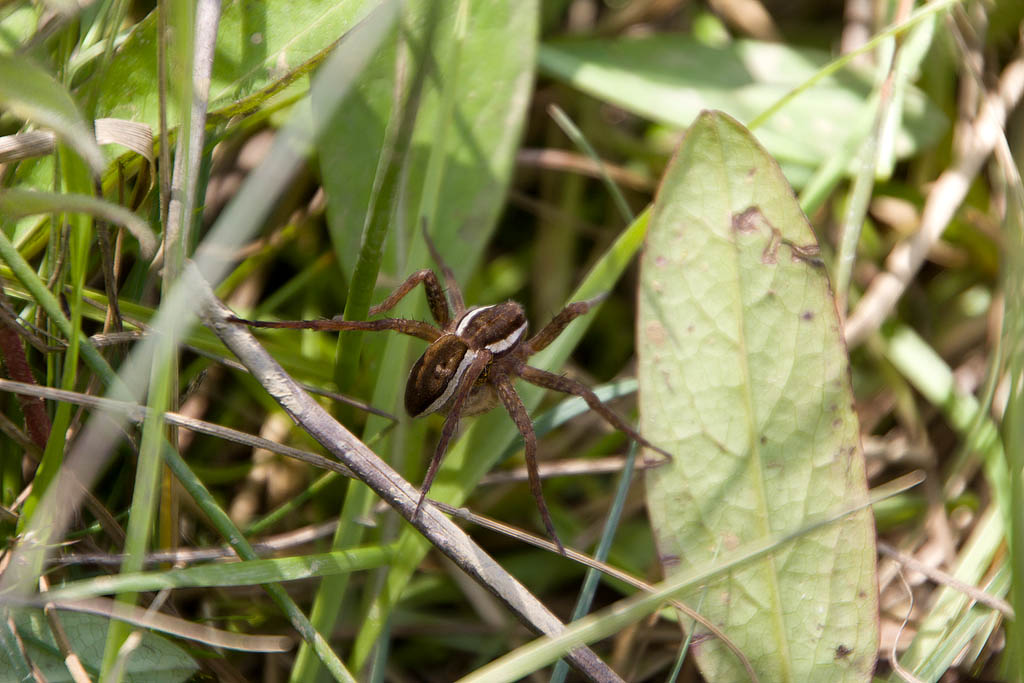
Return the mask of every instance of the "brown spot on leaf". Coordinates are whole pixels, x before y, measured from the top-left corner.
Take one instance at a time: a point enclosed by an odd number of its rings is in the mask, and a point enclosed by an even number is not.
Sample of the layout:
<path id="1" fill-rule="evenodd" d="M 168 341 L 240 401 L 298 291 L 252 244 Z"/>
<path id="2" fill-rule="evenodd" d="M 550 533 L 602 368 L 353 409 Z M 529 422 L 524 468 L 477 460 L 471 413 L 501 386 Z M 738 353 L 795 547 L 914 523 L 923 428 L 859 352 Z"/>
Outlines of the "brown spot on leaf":
<path id="1" fill-rule="evenodd" d="M 741 212 L 732 216 L 732 227 L 734 231 L 742 233 L 757 232 L 765 221 L 763 215 L 758 207 L 749 207 Z"/>
<path id="2" fill-rule="evenodd" d="M 772 224 L 757 206 L 750 206 L 741 212 L 732 215 L 732 229 L 738 233 L 748 233 L 764 231 L 770 234 L 770 239 L 762 254 L 761 261 L 767 265 L 775 265 L 778 261 L 778 252 L 779 246 L 784 244 L 790 248 L 792 261 L 804 262 L 817 268 L 824 268 L 824 264 L 820 257 L 820 249 L 817 243 L 812 243 L 805 245 L 797 245 L 782 237 L 781 231 Z"/>
<path id="3" fill-rule="evenodd" d="M 664 344 L 666 339 L 665 329 L 661 323 L 657 321 L 649 321 L 645 328 L 647 341 L 656 346 L 660 346 Z"/>
<path id="4" fill-rule="evenodd" d="M 802 320 L 807 321 L 812 321 L 814 318 L 814 313 L 811 311 L 804 311 L 800 316 Z"/>
<path id="5" fill-rule="evenodd" d="M 854 651 L 842 644 L 839 644 L 835 649 L 834 658 L 838 660 L 847 658 L 850 654 Z"/>
<path id="6" fill-rule="evenodd" d="M 814 243 L 806 245 L 797 245 L 787 242 L 787 244 L 791 249 L 791 257 L 794 262 L 804 262 L 816 268 L 824 268 L 824 263 L 820 258 L 820 248 L 818 244 Z"/>
<path id="7" fill-rule="evenodd" d="M 775 265 L 778 261 L 778 250 L 779 246 L 782 242 L 781 235 L 777 229 L 771 226 L 771 237 L 762 254 L 761 260 L 763 264 L 770 265 Z"/>

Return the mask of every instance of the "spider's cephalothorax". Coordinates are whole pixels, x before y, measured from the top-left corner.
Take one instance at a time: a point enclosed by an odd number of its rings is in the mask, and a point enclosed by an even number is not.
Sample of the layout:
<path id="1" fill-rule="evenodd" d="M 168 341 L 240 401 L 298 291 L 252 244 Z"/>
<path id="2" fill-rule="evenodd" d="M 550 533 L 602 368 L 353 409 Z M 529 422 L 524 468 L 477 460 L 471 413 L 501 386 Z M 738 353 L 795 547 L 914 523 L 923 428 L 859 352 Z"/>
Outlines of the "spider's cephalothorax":
<path id="1" fill-rule="evenodd" d="M 668 455 L 645 439 L 623 419 L 602 403 L 588 387 L 574 380 L 529 366 L 526 361 L 530 356 L 548 346 L 574 318 L 587 312 L 601 297 L 570 304 L 534 336 L 527 338 L 527 323 L 523 309 L 518 303 L 510 302 L 467 309 L 453 274 L 423 231 L 432 256 L 443 272 L 448 297 L 433 270 L 423 269 L 410 276 L 387 299 L 370 309 L 371 316 L 389 310 L 419 284 L 423 283 L 435 325 L 416 320 L 389 318 L 366 321 L 329 320 L 268 322 L 232 319 L 254 327 L 370 331 L 393 330 L 428 341 L 429 345 L 410 371 L 405 394 L 405 408 L 413 418 L 440 411 L 447 416 L 422 486 L 417 511 L 423 502 L 461 417 L 487 412 L 501 401 L 523 436 L 529 483 L 548 533 L 564 553 L 543 497 L 536 459 L 537 441 L 530 418 L 511 381 L 518 377 L 538 386 L 582 397 L 590 407 L 609 423 L 642 445 Z"/>

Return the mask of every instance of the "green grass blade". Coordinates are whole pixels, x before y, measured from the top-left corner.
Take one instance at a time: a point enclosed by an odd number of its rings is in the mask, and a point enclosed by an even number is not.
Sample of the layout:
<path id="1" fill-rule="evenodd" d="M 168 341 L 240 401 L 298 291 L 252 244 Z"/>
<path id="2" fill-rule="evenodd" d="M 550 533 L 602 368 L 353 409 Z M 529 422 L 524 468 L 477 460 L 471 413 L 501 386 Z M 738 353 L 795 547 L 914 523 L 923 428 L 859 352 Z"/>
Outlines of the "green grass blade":
<path id="1" fill-rule="evenodd" d="M 1024 190 L 1019 176 L 1015 176 L 1009 186 L 1007 213 L 1004 223 L 1006 238 L 1006 256 L 1004 278 L 1005 305 L 1003 338 L 1006 360 L 1006 373 L 1010 380 L 1009 396 L 1002 427 L 1007 464 L 1011 473 L 1010 492 L 1010 565 L 1013 577 L 1011 596 L 1015 613 L 1024 616 Z M 1008 668 L 1011 673 L 1010 678 L 1018 680 L 1024 675 L 1024 631 L 1018 618 L 1009 631 L 1010 640 Z"/>
<path id="2" fill-rule="evenodd" d="M 596 561 L 603 562 L 607 560 L 624 507 L 632 479 L 637 449 L 637 442 L 631 442 L 617 489 L 597 548 L 593 556 Z M 584 617 L 590 610 L 602 573 L 591 566 L 587 572 L 570 620 L 575 621 Z M 551 683 L 563 683 L 569 671 L 568 664 L 563 660 L 558 661 L 551 678 Z"/>
<path id="3" fill-rule="evenodd" d="M 125 573 L 77 581 L 53 589 L 46 594 L 49 599 L 69 601 L 126 591 L 138 592 L 171 589 L 226 586 L 256 585 L 307 579 L 366 570 L 378 567 L 390 561 L 393 556 L 393 546 L 372 546 L 341 551 L 272 559 L 259 559 L 223 564 L 214 564 L 161 571 Z"/>

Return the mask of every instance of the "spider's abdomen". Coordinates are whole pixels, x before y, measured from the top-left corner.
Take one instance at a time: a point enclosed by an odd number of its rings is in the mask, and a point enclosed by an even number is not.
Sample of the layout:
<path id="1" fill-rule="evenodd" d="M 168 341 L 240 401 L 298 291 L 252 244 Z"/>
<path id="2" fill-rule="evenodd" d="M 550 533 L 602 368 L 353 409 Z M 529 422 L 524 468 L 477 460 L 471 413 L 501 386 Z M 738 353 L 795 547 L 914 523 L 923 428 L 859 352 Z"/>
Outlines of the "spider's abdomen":
<path id="1" fill-rule="evenodd" d="M 521 343 L 527 330 L 527 321 L 522 307 L 517 303 L 510 301 L 505 303 L 469 309 L 458 322 L 455 332 L 467 345 L 471 349 L 486 349 L 496 357 L 509 353 Z"/>
<path id="2" fill-rule="evenodd" d="M 431 344 L 413 366 L 407 382 L 405 396 L 405 407 L 410 416 L 417 417 L 447 409 L 463 376 L 478 354 L 456 335 L 447 334 L 441 337 Z"/>

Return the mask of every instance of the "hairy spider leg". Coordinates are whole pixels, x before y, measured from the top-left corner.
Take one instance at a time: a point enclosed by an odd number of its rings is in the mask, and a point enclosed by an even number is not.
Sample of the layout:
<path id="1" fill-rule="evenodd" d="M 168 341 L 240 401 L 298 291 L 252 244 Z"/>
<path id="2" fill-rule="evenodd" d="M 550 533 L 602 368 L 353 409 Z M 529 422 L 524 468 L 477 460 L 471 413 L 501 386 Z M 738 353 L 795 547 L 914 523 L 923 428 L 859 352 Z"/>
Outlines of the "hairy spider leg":
<path id="1" fill-rule="evenodd" d="M 542 329 L 525 343 L 527 357 L 544 349 L 560 335 L 572 320 L 586 313 L 606 298 L 608 294 L 602 294 L 590 299 L 569 304 L 560 312 Z"/>
<path id="2" fill-rule="evenodd" d="M 453 272 L 441 256 L 429 234 L 425 218 L 422 225 L 422 230 L 425 242 L 432 258 L 438 265 L 441 269 L 444 276 L 449 298 L 450 298 L 455 319 L 459 319 L 466 311 L 466 308 L 461 290 L 457 282 Z"/>
<path id="3" fill-rule="evenodd" d="M 415 509 L 414 516 L 418 515 L 423 503 L 435 477 L 445 454 L 448 445 L 460 421 L 463 405 L 477 381 L 492 359 L 492 354 L 484 349 L 477 351 L 475 357 L 461 378 L 444 423 L 441 435 L 420 488 L 420 496 Z"/>
<path id="4" fill-rule="evenodd" d="M 230 316 L 229 321 L 257 328 L 290 329 L 309 329 L 323 331 L 346 331 L 350 330 L 371 331 L 382 331 L 389 330 L 420 338 L 430 342 L 436 341 L 442 334 L 437 328 L 425 322 L 416 320 L 391 318 L 369 321 L 348 321 L 337 318 L 326 320 L 273 321 L 256 321 Z"/>
<path id="5" fill-rule="evenodd" d="M 520 361 L 514 371 L 524 380 L 538 386 L 583 398 L 590 408 L 600 415 L 603 419 L 641 445 L 656 451 L 671 459 L 671 454 L 654 445 L 642 436 L 625 420 L 603 403 L 589 387 L 575 380 L 530 366 Z"/>
<path id="6" fill-rule="evenodd" d="M 401 299 L 421 283 L 424 285 L 427 301 L 433 318 L 442 328 L 446 328 L 452 320 L 450 310 L 442 288 L 434 272 L 429 269 L 422 269 L 412 274 L 389 295 L 385 300 L 369 309 L 369 315 L 375 315 L 391 309 L 397 305 Z"/>
<path id="7" fill-rule="evenodd" d="M 531 492 L 536 502 L 544 524 L 549 535 L 557 546 L 560 554 L 565 555 L 565 549 L 555 530 L 550 513 L 543 495 L 542 486 L 538 470 L 537 455 L 537 438 L 528 412 L 518 395 L 506 370 L 500 365 L 495 365 L 490 371 L 489 377 L 506 409 L 524 440 L 524 453 Z"/>

